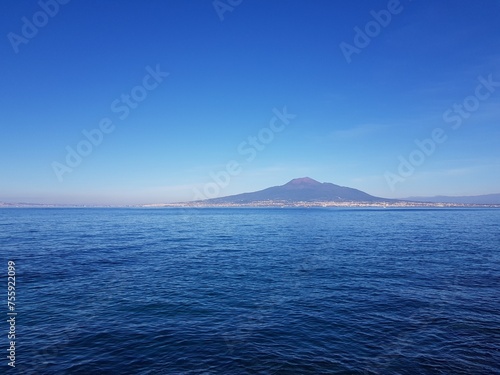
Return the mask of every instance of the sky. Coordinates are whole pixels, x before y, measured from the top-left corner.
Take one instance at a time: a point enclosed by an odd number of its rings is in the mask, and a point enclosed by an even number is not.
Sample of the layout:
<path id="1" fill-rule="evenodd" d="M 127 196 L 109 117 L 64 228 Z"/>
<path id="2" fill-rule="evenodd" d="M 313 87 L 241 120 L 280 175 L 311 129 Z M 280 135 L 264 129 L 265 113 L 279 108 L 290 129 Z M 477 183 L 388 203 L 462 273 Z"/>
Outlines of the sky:
<path id="1" fill-rule="evenodd" d="M 472 195 L 500 193 L 500 0 L 456 1 L 393 0 L 387 1 L 271 0 L 149 0 L 145 1 L 77 0 L 3 1 L 0 16 L 0 201 L 73 204 L 141 204 L 178 202 L 236 194 L 284 184 L 293 178 L 306 177 L 359 189 L 373 195 L 390 198 L 443 195 Z"/>

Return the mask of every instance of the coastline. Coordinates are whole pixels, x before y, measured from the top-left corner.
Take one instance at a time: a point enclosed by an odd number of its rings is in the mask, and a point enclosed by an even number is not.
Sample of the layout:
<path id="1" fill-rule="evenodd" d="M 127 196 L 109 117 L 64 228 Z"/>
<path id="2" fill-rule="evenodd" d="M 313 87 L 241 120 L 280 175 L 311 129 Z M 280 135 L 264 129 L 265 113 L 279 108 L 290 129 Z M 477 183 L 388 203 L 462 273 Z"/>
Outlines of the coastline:
<path id="1" fill-rule="evenodd" d="M 193 202 L 167 203 L 130 205 L 75 205 L 49 204 L 11 203 L 0 203 L 0 209 L 5 208 L 179 208 L 183 209 L 196 208 L 380 208 L 406 208 L 476 208 L 500 208 L 500 204 L 470 204 L 448 203 L 437 203 L 415 202 L 404 201 L 396 202 L 292 202 L 274 201 L 259 201 L 261 202 L 241 203 L 215 203 Z"/>

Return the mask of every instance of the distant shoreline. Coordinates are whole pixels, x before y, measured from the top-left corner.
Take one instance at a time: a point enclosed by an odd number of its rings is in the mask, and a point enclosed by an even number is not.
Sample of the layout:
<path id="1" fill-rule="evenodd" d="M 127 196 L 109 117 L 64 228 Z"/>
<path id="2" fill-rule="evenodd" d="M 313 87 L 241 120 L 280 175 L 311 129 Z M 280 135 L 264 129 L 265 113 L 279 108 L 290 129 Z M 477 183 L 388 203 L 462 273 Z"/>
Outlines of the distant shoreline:
<path id="1" fill-rule="evenodd" d="M 104 208 L 128 208 L 132 209 L 143 208 L 151 209 L 172 208 L 187 209 L 194 208 L 274 208 L 278 209 L 283 208 L 373 208 L 380 209 L 391 208 L 389 209 L 400 208 L 404 209 L 413 208 L 500 208 L 500 204 L 469 204 L 447 203 L 404 202 L 302 202 L 287 203 L 283 202 L 268 202 L 233 204 L 206 204 L 199 202 L 192 202 L 188 203 L 145 204 L 141 205 L 68 205 L 48 204 L 0 203 L 0 209 L 5 208 Z"/>

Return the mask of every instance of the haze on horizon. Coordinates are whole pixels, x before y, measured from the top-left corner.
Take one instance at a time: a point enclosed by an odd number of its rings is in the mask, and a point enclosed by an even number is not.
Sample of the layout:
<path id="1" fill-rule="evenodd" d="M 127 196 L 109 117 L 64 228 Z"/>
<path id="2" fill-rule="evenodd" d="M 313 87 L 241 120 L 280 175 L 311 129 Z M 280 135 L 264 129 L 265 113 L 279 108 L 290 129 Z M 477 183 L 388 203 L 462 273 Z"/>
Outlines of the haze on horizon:
<path id="1" fill-rule="evenodd" d="M 2 109 L 0 113 L 0 202 L 83 204 L 131 204 L 164 203 L 231 195 L 280 185 L 301 176 L 358 189 L 383 198 L 446 195 L 475 195 L 500 193 L 500 54 L 499 1 L 487 0 L 480 3 L 446 0 L 439 3 L 407 0 L 338 2 L 294 0 L 285 2 L 264 0 L 246 1 L 132 1 L 121 3 L 93 1 L 33 0 L 6 3 L 0 17 L 2 31 L 0 80 Z"/>

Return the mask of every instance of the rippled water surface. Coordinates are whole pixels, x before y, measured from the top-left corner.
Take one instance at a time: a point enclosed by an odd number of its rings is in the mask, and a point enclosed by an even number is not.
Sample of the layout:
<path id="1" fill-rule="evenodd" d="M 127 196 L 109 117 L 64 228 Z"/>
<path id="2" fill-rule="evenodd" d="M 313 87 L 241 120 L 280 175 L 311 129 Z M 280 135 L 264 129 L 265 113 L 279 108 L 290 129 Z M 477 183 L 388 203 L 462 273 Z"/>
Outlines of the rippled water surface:
<path id="1" fill-rule="evenodd" d="M 0 255 L 3 285 L 6 297 L 7 260 L 15 260 L 17 272 L 16 374 L 457 374 L 500 374 L 500 210 L 478 209 L 373 210 L 349 209 L 1 209 L 0 214 Z M 8 348 L 6 334 L 2 334 L 3 352 Z M 0 367 L 9 370 L 4 355 Z M 6 321 L 1 332 L 9 330 Z"/>

